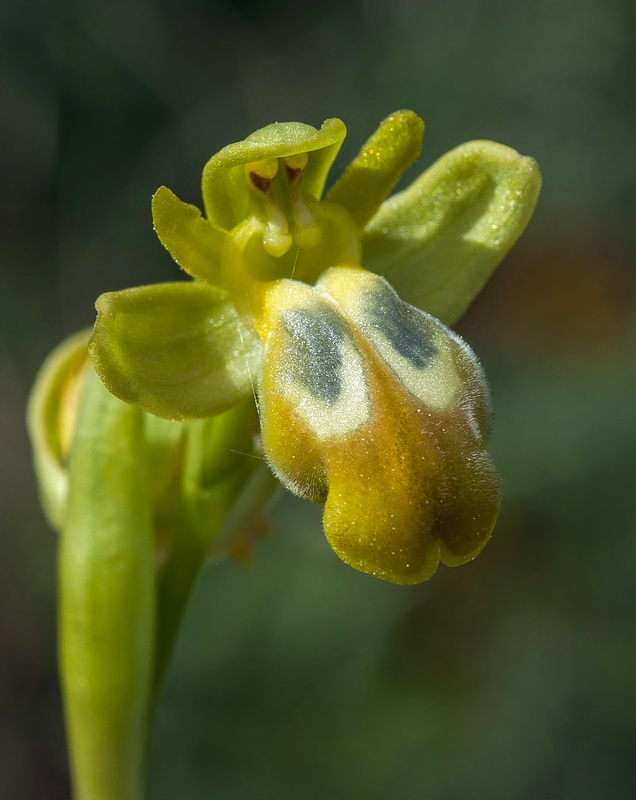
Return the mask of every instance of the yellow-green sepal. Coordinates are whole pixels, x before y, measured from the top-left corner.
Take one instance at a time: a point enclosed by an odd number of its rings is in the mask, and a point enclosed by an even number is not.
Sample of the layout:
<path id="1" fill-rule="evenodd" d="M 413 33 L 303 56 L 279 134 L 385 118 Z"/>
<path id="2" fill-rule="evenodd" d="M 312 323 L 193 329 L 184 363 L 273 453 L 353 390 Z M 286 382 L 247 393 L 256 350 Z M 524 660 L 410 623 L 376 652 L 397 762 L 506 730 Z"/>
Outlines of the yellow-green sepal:
<path id="1" fill-rule="evenodd" d="M 68 493 L 68 474 L 67 459 L 72 441 L 83 375 L 88 359 L 87 347 L 90 331 L 84 330 L 69 337 L 53 350 L 40 370 L 30 396 L 27 412 L 27 425 L 33 451 L 34 464 L 42 505 L 49 523 L 57 530 L 61 529 L 65 517 Z"/>
<path id="2" fill-rule="evenodd" d="M 202 282 L 157 284 L 104 294 L 96 302 L 98 314 L 89 348 L 95 369 L 108 389 L 119 398 L 157 416 L 178 420 L 208 417 L 227 409 L 252 392 L 251 374 L 257 371 L 260 358 L 260 345 L 255 335 L 241 323 L 231 302 L 226 294 Z"/>
<path id="3" fill-rule="evenodd" d="M 249 214 L 249 190 L 245 179 L 244 168 L 246 164 L 263 160 L 283 158 L 302 153 L 310 154 L 304 171 L 303 190 L 316 199 L 321 197 L 328 172 L 346 135 L 346 127 L 342 121 L 334 118 L 326 120 L 320 129 L 301 123 L 274 123 L 256 131 L 243 141 L 228 145 L 212 157 L 205 166 L 202 178 L 202 191 L 207 218 L 217 226 L 229 231 Z"/>
<path id="4" fill-rule="evenodd" d="M 374 133 L 365 143 L 356 157 L 326 195 L 327 200 L 337 203 L 347 209 L 359 227 L 363 228 L 372 217 L 389 194 L 403 173 L 419 156 L 422 144 L 425 123 L 414 112 L 406 110 L 396 112 L 385 119 Z"/>
<path id="5" fill-rule="evenodd" d="M 196 206 L 184 203 L 168 187 L 162 186 L 157 190 L 152 199 L 152 209 L 153 225 L 159 239 L 175 261 L 183 270 L 193 277 L 217 285 L 219 276 L 219 254 L 224 238 L 224 233 L 203 217 Z"/>
<path id="6" fill-rule="evenodd" d="M 496 267 L 524 230 L 534 210 L 541 184 L 541 175 L 536 162 L 503 145 L 488 141 L 474 141 L 462 145 L 444 155 L 405 190 L 385 201 L 362 233 L 363 262 L 367 268 L 387 278 L 404 301 L 421 308 L 447 324 L 451 324 L 462 315 Z"/>

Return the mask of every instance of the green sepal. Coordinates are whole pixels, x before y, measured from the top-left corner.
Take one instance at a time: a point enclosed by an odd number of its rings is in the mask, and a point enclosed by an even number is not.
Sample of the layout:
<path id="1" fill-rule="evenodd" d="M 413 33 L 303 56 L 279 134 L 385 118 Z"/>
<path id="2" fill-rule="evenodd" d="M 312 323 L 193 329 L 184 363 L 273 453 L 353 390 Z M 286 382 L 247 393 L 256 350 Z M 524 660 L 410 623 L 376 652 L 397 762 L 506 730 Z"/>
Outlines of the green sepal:
<path id="1" fill-rule="evenodd" d="M 346 135 L 346 127 L 342 121 L 334 118 L 326 120 L 319 130 L 303 123 L 274 123 L 256 131 L 244 140 L 227 146 L 213 156 L 204 167 L 202 182 L 203 197 L 207 218 L 222 229 L 230 230 L 248 215 L 249 205 L 249 191 L 244 173 L 244 164 L 267 159 L 275 159 L 308 152 L 309 158 L 303 177 L 303 191 L 317 199 L 321 197 L 328 172 Z"/>
<path id="2" fill-rule="evenodd" d="M 214 284 L 218 284 L 219 268 L 219 254 L 224 238 L 224 232 L 202 217 L 198 207 L 182 202 L 168 187 L 162 186 L 155 193 L 152 199 L 152 213 L 154 229 L 160 241 L 178 265 L 187 273 L 193 277 Z"/>
<path id="3" fill-rule="evenodd" d="M 119 398 L 153 414 L 170 419 L 189 419 L 211 416 L 229 408 L 252 391 L 251 375 L 258 369 L 260 345 L 256 337 L 244 327 L 227 295 L 205 283 L 184 282 L 159 284 L 104 294 L 96 301 L 98 316 L 89 347 L 94 366 L 107 388 Z"/>
<path id="4" fill-rule="evenodd" d="M 347 209 L 359 227 L 363 228 L 389 194 L 403 173 L 419 156 L 423 140 L 424 122 L 412 111 L 404 110 L 396 112 L 385 119 L 374 133 L 365 143 L 356 157 L 326 195 L 326 199 L 339 204 Z"/>
<path id="5" fill-rule="evenodd" d="M 67 459 L 72 439 L 72 434 L 84 369 L 88 360 L 87 347 L 90 331 L 84 330 L 69 337 L 53 350 L 41 368 L 30 396 L 27 411 L 27 426 L 33 451 L 34 464 L 42 505 L 48 521 L 55 530 L 60 530 L 64 522 L 68 493 L 68 478 Z"/>
<path id="6" fill-rule="evenodd" d="M 541 175 L 536 162 L 503 145 L 487 141 L 474 141 L 462 145 L 444 155 L 405 190 L 384 202 L 363 233 L 363 262 L 367 268 L 387 278 L 404 300 L 425 310 L 450 325 L 462 315 L 496 267 L 521 234 L 529 221 L 537 200 L 541 184 Z"/>

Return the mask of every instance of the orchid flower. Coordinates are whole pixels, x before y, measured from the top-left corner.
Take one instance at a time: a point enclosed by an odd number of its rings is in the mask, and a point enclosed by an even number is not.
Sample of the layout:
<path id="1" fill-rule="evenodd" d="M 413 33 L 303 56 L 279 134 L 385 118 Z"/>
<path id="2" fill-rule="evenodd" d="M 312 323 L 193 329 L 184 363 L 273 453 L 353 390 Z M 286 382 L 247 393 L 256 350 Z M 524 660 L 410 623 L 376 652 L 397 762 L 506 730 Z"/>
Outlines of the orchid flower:
<path id="1" fill-rule="evenodd" d="M 342 121 L 329 118 L 319 130 L 301 123 L 274 123 L 213 155 L 203 170 L 202 188 L 205 216 L 162 186 L 152 198 L 153 221 L 157 236 L 179 266 L 195 280 L 145 286 L 102 295 L 97 302 L 98 317 L 89 348 L 96 371 L 112 394 L 152 414 L 177 421 L 213 417 L 253 396 L 259 413 L 263 455 L 278 478 L 294 494 L 324 504 L 324 531 L 333 551 L 352 567 L 394 583 L 409 584 L 429 579 L 440 562 L 457 566 L 475 557 L 491 535 L 500 504 L 500 481 L 486 447 L 491 415 L 488 385 L 475 353 L 448 326 L 461 315 L 530 220 L 541 179 L 535 162 L 502 145 L 484 141 L 469 142 L 449 152 L 401 192 L 388 197 L 404 171 L 419 156 L 424 124 L 413 112 L 401 110 L 386 119 L 327 192 L 324 184 L 347 131 Z"/>

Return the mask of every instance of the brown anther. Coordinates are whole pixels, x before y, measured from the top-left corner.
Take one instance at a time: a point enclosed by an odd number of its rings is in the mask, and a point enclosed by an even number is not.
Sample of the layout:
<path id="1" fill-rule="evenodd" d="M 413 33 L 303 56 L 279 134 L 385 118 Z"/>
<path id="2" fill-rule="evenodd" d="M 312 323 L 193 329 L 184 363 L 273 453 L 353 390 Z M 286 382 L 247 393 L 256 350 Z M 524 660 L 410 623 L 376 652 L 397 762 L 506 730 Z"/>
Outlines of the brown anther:
<path id="1" fill-rule="evenodd" d="M 264 194 L 267 194 L 271 186 L 272 182 L 272 178 L 265 177 L 255 172 L 249 172 L 249 177 L 253 185 L 256 189 Z"/>
<path id="2" fill-rule="evenodd" d="M 298 168 L 292 167 L 285 163 L 285 169 L 287 178 L 289 183 L 293 183 L 299 180 L 302 176 L 303 172 L 303 168 Z"/>

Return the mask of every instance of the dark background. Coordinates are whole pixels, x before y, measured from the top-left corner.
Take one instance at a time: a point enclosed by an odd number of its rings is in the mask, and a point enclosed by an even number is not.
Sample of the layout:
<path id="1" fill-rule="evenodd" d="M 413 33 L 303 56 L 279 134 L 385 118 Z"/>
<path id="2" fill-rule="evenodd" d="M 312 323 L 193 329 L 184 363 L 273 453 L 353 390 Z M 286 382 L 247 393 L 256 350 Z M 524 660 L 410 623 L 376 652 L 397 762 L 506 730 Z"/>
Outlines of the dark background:
<path id="1" fill-rule="evenodd" d="M 328 116 L 343 117 L 350 133 L 332 174 L 338 174 L 381 118 L 397 108 L 413 108 L 428 126 L 419 170 L 451 147 L 471 138 L 494 138 L 538 159 L 545 178 L 539 209 L 527 233 L 458 327 L 479 353 L 492 381 L 496 419 L 492 448 L 505 482 L 505 506 L 492 541 L 476 561 L 459 569 L 442 568 L 428 584 L 408 588 L 379 583 L 342 565 L 321 538 L 319 509 L 287 497 L 276 508 L 271 538 L 261 544 L 249 569 L 230 562 L 206 571 L 197 588 L 160 706 L 150 759 L 148 800 L 386 800 L 620 800 L 636 796 L 636 520 L 634 467 L 636 454 L 635 239 L 636 5 L 630 0 L 546 0 L 524 3 L 466 0 L 361 0 L 309 4 L 279 0 L 143 0 L 31 2 L 4 0 L 0 8 L 0 501 L 0 796 L 13 800 L 56 800 L 69 796 L 55 659 L 55 538 L 39 512 L 23 421 L 26 398 L 38 366 L 51 348 L 66 335 L 92 322 L 94 300 L 101 292 L 179 276 L 150 227 L 149 198 L 161 183 L 197 204 L 201 166 L 213 152 L 271 121 L 298 120 L 318 125 Z"/>

